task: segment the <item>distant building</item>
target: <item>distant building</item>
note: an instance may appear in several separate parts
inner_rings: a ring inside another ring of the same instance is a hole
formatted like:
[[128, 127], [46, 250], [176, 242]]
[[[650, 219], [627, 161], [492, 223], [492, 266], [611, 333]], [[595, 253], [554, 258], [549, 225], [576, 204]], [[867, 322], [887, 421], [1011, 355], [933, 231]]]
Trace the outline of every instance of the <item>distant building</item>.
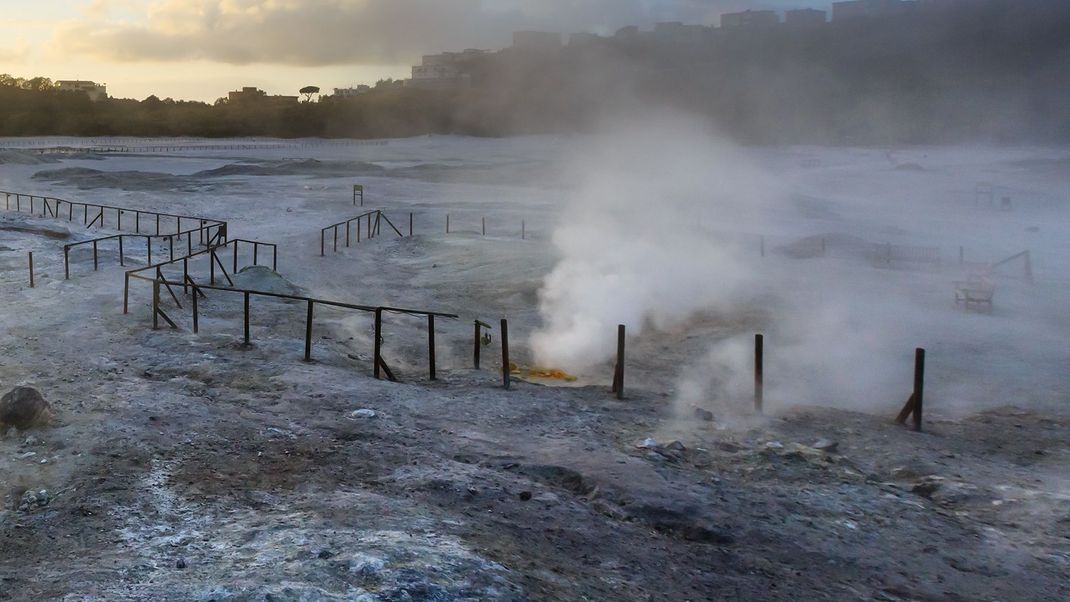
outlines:
[[489, 51], [473, 49], [468, 49], [462, 52], [448, 52], [435, 55], [423, 55], [421, 65], [412, 66], [412, 76], [407, 85], [414, 87], [427, 88], [448, 88], [467, 87], [471, 85], [471, 74], [478, 60], [487, 55]]
[[603, 42], [606, 38], [593, 33], [581, 32], [572, 34], [569, 38], [568, 45], [571, 47], [587, 46]]
[[832, 18], [833, 22], [863, 18], [880, 18], [901, 15], [916, 7], [916, 2], [899, 0], [847, 0], [832, 3]]
[[618, 39], [627, 40], [631, 40], [639, 37], [639, 28], [635, 26], [626, 26], [615, 32], [614, 37]]
[[691, 43], [700, 41], [710, 31], [705, 26], [685, 24], [681, 22], [663, 22], [655, 24], [652, 36], [659, 41], [665, 41], [677, 43]]
[[827, 20], [827, 12], [820, 10], [808, 8], [806, 9], [788, 10], [785, 14], [785, 25], [793, 27], [814, 27], [826, 24]]
[[334, 88], [333, 98], [350, 98], [359, 96], [370, 92], [373, 89], [367, 85], [359, 85], [355, 87], [341, 88]]
[[54, 82], [54, 88], [59, 91], [70, 92], [82, 92], [86, 93], [91, 101], [95, 102], [106, 99], [108, 96], [105, 84], [98, 84], [92, 81], [70, 80], [58, 80]]
[[531, 51], [541, 51], [556, 50], [561, 48], [562, 44], [561, 34], [552, 32], [526, 31], [522, 31], [513, 33], [513, 48]]
[[749, 10], [741, 12], [721, 14], [721, 27], [724, 29], [758, 29], [774, 27], [779, 25], [779, 18], [776, 12], [771, 10]]
[[234, 104], [256, 102], [267, 102], [284, 104], [295, 103], [299, 100], [297, 96], [274, 95], [269, 96], [263, 91], [255, 87], [244, 87], [238, 91], [232, 91], [228, 93], [228, 100], [230, 104]]

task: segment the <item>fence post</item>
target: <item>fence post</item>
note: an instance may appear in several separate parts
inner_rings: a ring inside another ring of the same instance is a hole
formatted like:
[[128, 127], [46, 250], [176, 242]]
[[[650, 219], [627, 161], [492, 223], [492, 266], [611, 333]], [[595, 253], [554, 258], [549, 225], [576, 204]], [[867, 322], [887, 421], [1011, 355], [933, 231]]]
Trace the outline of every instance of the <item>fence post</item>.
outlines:
[[28, 254], [29, 272], [30, 288], [35, 288], [34, 271], [33, 253], [29, 252]]
[[482, 219], [482, 236], [486, 236], [486, 220], [484, 216]]
[[511, 380], [511, 370], [509, 356], [508, 333], [508, 324], [507, 319], [501, 319], [500, 328], [500, 332], [502, 355], [502, 369], [503, 385], [506, 390], [510, 390]]
[[250, 346], [250, 294], [247, 290], [244, 294], [244, 346]]
[[210, 247], [209, 251], [210, 269], [210, 285], [215, 285], [215, 271], [216, 262], [215, 251], [215, 247]]
[[199, 334], [199, 320], [198, 297], [199, 292], [195, 284], [193, 287], [192, 309], [193, 327], [193, 334]]
[[624, 375], [625, 345], [626, 329], [625, 325], [618, 325], [617, 358], [614, 373], [612, 391], [616, 393], [617, 399], [623, 399], [624, 391]]
[[428, 342], [429, 346], [429, 376], [432, 381], [436, 380], [436, 364], [435, 341], [435, 316], [432, 314], [428, 314], [428, 328], [429, 338]]
[[450, 232], [450, 216], [447, 212], [446, 219], [446, 233], [449, 234]]
[[922, 428], [923, 405], [924, 393], [925, 363], [925, 357], [926, 353], [924, 349], [917, 348], [915, 358], [914, 389], [914, 430], [920, 432]]
[[159, 314], [160, 285], [158, 279], [153, 279], [153, 295], [152, 300], [153, 322], [152, 330], [159, 330], [158, 320]]
[[374, 368], [373, 372], [376, 379], [380, 378], [381, 353], [382, 335], [382, 309], [378, 307], [375, 311], [374, 328]]
[[119, 252], [120, 266], [125, 268], [124, 253], [124, 239], [122, 235], [119, 235], [118, 239], [119, 241]]
[[232, 273], [236, 274], [238, 270], [239, 243], [235, 240], [233, 241], [234, 249], [232, 260]]
[[413, 214], [411, 211], [409, 214], [409, 237], [413, 237]]
[[151, 249], [152, 241], [150, 236], [145, 236], [147, 248], [146, 247], [147, 259], [147, 265], [152, 265], [152, 251]]
[[480, 342], [481, 326], [479, 320], [474, 320], [474, 348], [473, 353], [474, 367], [475, 371], [480, 369]]
[[305, 349], [304, 362], [311, 362], [312, 338], [312, 327], [314, 302], [310, 299], [307, 305], [306, 331], [305, 336]]
[[65, 279], [69, 280], [70, 276], [69, 263], [69, 255], [70, 247], [65, 245], [64, 248], [64, 263]]
[[321, 230], [321, 257], [325, 256], [325, 230]]
[[125, 315], [129, 313], [128, 308], [129, 295], [130, 281], [130, 276], [129, 272], [124, 274], [124, 284], [123, 307], [123, 314]]
[[754, 405], [756, 413], [760, 415], [764, 413], [764, 336], [758, 333], [755, 338], [754, 375]]
[[522, 220], [522, 240], [526, 240], [526, 224], [525, 220]]

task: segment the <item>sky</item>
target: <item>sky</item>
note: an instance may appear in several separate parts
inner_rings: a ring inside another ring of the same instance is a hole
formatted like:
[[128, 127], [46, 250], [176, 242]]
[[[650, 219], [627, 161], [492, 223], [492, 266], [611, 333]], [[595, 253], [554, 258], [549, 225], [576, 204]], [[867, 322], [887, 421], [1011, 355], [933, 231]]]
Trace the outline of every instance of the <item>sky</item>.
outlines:
[[273, 94], [296, 94], [299, 88], [312, 84], [326, 91], [387, 78], [405, 78], [423, 54], [470, 48], [499, 49], [510, 45], [512, 31], [533, 29], [569, 33], [584, 31], [608, 34], [625, 25], [648, 27], [659, 21], [717, 24], [720, 13], [751, 8], [829, 8], [824, 0], [33, 0], [0, 0], [0, 72], [22, 77], [42, 76], [54, 79], [85, 79], [107, 84], [110, 96], [142, 99], [150, 95], [210, 102], [241, 86], [257, 86]]

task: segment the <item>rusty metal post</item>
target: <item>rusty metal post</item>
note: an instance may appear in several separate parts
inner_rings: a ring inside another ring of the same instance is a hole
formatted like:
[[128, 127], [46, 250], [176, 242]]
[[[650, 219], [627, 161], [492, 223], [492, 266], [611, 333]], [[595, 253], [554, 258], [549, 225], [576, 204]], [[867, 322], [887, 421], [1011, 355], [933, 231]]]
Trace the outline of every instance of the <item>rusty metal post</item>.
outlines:
[[429, 377], [432, 381], [436, 380], [436, 371], [435, 326], [435, 316], [431, 313], [428, 317], [428, 333], [429, 337], [428, 341], [429, 349]]
[[374, 367], [373, 372], [376, 379], [380, 378], [381, 353], [382, 337], [382, 308], [375, 309], [374, 330]]
[[306, 331], [305, 334], [305, 347], [304, 362], [312, 362], [311, 350], [312, 352], [312, 329], [314, 301], [310, 299], [307, 305]]
[[28, 256], [29, 270], [29, 274], [30, 288], [35, 288], [34, 271], [33, 253], [29, 251]]
[[618, 325], [617, 357], [614, 374], [613, 383], [613, 391], [616, 395], [617, 399], [623, 399], [624, 391], [624, 373], [626, 325]]
[[508, 324], [507, 319], [501, 319], [500, 328], [500, 332], [502, 356], [502, 372], [504, 389], [509, 390], [511, 385], [511, 366], [509, 356], [508, 331]]
[[925, 363], [925, 357], [926, 353], [924, 349], [917, 348], [915, 357], [914, 388], [914, 430], [920, 432], [922, 428], [923, 405], [924, 395]]
[[764, 413], [764, 336], [758, 333], [755, 337], [754, 379], [754, 404], [756, 413], [760, 415]]

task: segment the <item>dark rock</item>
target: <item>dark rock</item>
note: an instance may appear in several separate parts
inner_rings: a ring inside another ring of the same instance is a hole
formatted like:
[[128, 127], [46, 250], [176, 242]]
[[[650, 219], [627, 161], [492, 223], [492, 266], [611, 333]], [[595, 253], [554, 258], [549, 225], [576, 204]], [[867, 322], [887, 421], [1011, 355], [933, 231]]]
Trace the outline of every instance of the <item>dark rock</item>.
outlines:
[[812, 448], [829, 453], [833, 453], [837, 451], [839, 443], [828, 439], [822, 438], [812, 445]]
[[37, 427], [46, 426], [54, 417], [50, 406], [36, 389], [25, 387], [17, 387], [0, 398], [0, 437], [6, 436], [9, 429], [13, 428], [22, 431]]
[[694, 411], [694, 415], [700, 420], [707, 422], [714, 422], [714, 414], [711, 412], [702, 408], [695, 407]]
[[323, 550], [319, 552], [317, 557], [322, 560], [327, 560], [333, 557], [335, 555], [328, 550]]
[[185, 560], [183, 558], [179, 558], [176, 562], [175, 567], [180, 570], [183, 570], [187, 568], [187, 564]]
[[532, 492], [528, 491], [523, 491], [518, 496], [521, 501], [528, 501], [532, 499]]

